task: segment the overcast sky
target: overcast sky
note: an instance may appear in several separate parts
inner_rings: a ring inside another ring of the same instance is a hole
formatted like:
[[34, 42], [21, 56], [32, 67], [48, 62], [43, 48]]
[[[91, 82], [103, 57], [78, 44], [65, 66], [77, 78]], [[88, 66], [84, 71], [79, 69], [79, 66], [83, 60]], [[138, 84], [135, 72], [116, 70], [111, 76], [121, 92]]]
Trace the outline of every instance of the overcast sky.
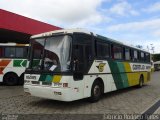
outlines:
[[84, 28], [91, 31], [117, 40], [131, 45], [142, 45], [146, 49], [148, 45], [150, 49], [152, 43], [155, 48], [155, 53], [160, 53], [160, 0], [0, 0], [0, 8], [32, 18], [45, 22], [61, 27], [66, 28]]

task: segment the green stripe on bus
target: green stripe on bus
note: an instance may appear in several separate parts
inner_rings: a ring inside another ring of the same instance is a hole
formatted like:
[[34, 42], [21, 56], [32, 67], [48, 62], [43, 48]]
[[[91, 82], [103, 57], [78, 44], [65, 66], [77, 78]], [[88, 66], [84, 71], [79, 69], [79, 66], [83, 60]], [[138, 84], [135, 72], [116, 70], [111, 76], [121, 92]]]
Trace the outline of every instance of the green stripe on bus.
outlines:
[[52, 82], [53, 76], [49, 75], [45, 75], [43, 74], [41, 75], [40, 76], [39, 81]]
[[48, 82], [52, 82], [53, 76], [49, 75], [47, 75], [45, 81]]
[[44, 74], [40, 75], [39, 81], [45, 81], [47, 76], [48, 75], [42, 75]]
[[21, 62], [24, 60], [14, 60], [13, 63], [13, 67], [22, 67], [21, 64]]
[[27, 63], [27, 60], [24, 60], [22, 64], [23, 67], [26, 67]]
[[[121, 89], [129, 86], [128, 83], [128, 79], [126, 74], [125, 72], [124, 74], [125, 70], [123, 63], [119, 62], [108, 62], [111, 70], [111, 72], [113, 76], [114, 81], [117, 89]], [[120, 72], [124, 72], [120, 74], [119, 75]]]
[[119, 69], [119, 72], [123, 73], [119, 75], [121, 75], [121, 78], [123, 85], [124, 88], [129, 87], [128, 78], [126, 73], [124, 72], [126, 72], [124, 64], [122, 62], [118, 62], [117, 64]]

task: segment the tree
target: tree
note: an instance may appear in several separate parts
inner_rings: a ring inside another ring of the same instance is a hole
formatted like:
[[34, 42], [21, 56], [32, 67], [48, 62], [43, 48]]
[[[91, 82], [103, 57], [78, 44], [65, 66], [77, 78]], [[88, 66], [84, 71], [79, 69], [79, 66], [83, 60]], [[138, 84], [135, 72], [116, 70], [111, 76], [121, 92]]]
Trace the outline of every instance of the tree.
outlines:
[[136, 45], [137, 48], [142, 49], [144, 47], [141, 45]]
[[153, 61], [155, 62], [156, 61], [160, 61], [160, 54], [153, 54]]

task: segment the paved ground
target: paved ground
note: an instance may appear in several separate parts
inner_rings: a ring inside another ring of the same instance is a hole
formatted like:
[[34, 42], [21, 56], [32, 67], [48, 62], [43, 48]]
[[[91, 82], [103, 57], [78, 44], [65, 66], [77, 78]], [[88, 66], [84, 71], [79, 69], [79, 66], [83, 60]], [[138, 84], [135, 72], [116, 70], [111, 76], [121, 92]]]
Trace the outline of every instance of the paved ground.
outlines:
[[[104, 96], [99, 102], [95, 103], [90, 103], [86, 101], [88, 100], [81, 100], [68, 103], [66, 102], [62, 102], [50, 100], [43, 99], [35, 97], [25, 95], [23, 91], [23, 87], [21, 86], [13, 86], [15, 87], [7, 86], [0, 86], [0, 113], [5, 114], [40, 114], [38, 113], [45, 114], [58, 114], [56, 113], [62, 114], [66, 113], [67, 114], [76, 114], [74, 113], [83, 114], [110, 114], [108, 113], [115, 114], [113, 113], [122, 114], [132, 114], [136, 113], [138, 114], [142, 113], [152, 105], [158, 100], [160, 99], [160, 72], [154, 72], [152, 76], [152, 81], [150, 82], [142, 88], [138, 88], [134, 87], [110, 93], [105, 94]], [[159, 108], [156, 112], [156, 113], [160, 113], [160, 109]]]

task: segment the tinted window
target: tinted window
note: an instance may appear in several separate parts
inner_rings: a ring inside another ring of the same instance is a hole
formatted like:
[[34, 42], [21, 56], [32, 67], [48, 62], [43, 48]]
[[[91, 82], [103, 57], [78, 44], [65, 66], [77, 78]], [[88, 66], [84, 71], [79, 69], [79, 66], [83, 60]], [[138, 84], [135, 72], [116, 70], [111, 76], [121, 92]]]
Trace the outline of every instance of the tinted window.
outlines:
[[109, 44], [100, 42], [97, 42], [96, 52], [97, 56], [97, 57], [102, 58], [108, 58], [110, 54], [110, 49]]
[[6, 47], [5, 49], [4, 56], [7, 57], [11, 58], [15, 57], [15, 50], [16, 52], [15, 47]]
[[144, 52], [140, 52], [140, 57], [142, 62], [143, 61], [144, 63], [145, 59], [145, 55]]
[[137, 50], [134, 50], [133, 55], [133, 60], [136, 61], [138, 60], [138, 54]]
[[90, 35], [82, 34], [75, 34], [75, 36], [74, 34], [75, 38], [73, 42], [75, 44], [86, 44], [91, 45], [91, 36]]
[[16, 58], [26, 58], [27, 56], [27, 48], [17, 47], [16, 50]]
[[90, 65], [90, 61], [92, 57], [92, 39], [91, 35], [84, 34], [80, 34], [76, 33], [74, 35], [73, 46], [73, 50], [72, 55], [73, 53], [73, 59], [75, 62], [78, 61], [77, 67], [76, 65], [74, 69], [78, 70], [76, 71], [85, 72], [88, 68], [89, 63]]
[[118, 46], [115, 46], [114, 44], [113, 49], [113, 55], [114, 59], [122, 59], [122, 55], [123, 57], [122, 52], [122, 47]]
[[130, 49], [129, 48], [125, 48], [125, 60], [130, 60]]

